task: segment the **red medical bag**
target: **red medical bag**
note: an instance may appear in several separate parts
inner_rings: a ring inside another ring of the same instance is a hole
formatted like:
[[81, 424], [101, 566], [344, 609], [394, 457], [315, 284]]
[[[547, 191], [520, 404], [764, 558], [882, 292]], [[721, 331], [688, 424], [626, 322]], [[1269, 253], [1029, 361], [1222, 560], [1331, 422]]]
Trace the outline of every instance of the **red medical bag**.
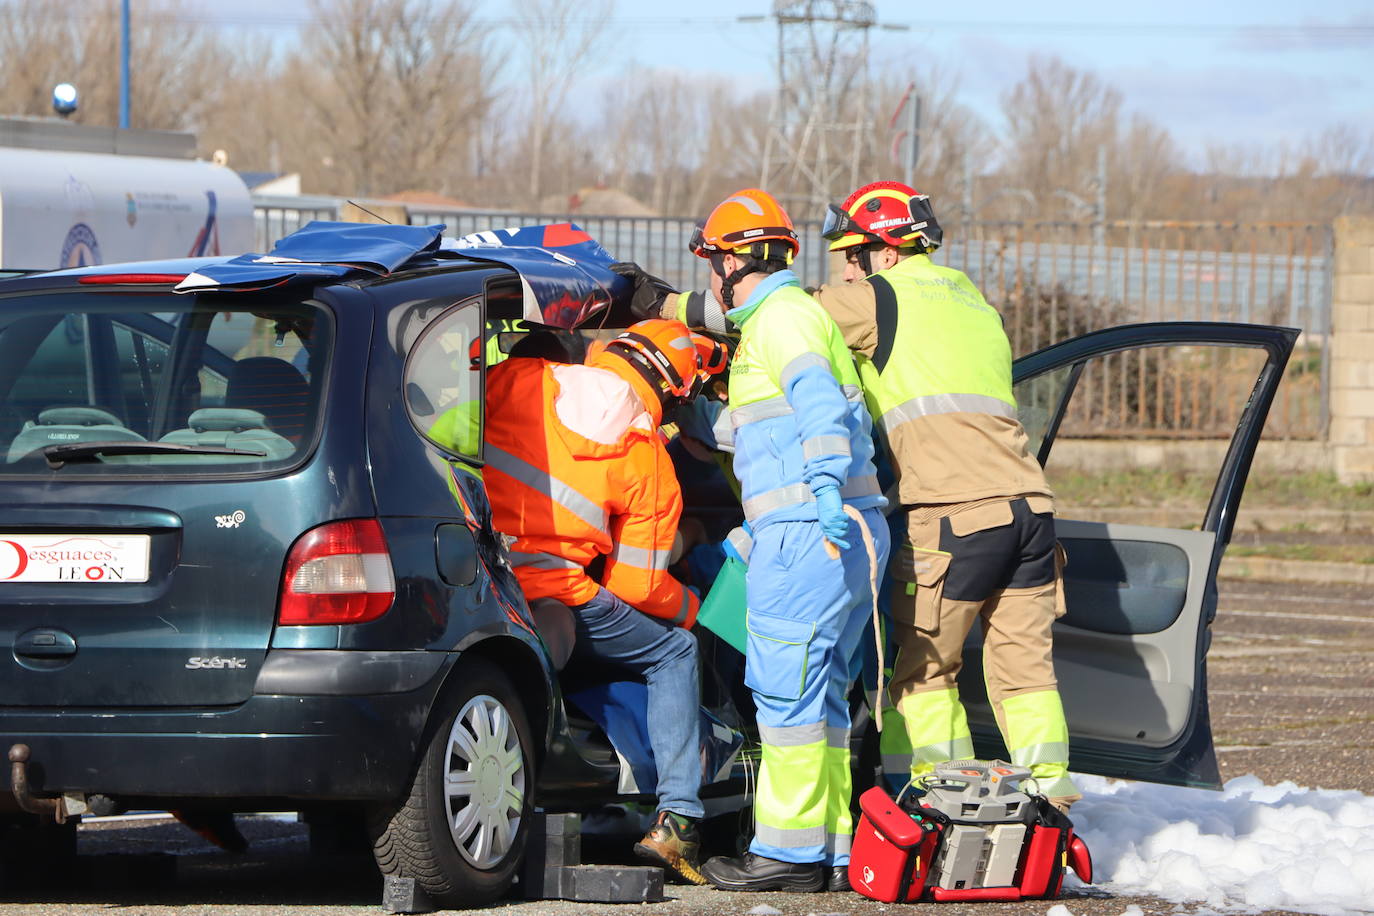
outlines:
[[884, 902], [943, 901], [1003, 901], [1056, 897], [1061, 891], [1065, 867], [1071, 867], [1082, 881], [1091, 883], [1091, 858], [1085, 843], [1074, 835], [1071, 821], [1039, 795], [1025, 795], [1017, 789], [1021, 780], [1029, 777], [1029, 770], [997, 762], [958, 761], [938, 767], [922, 798], [895, 801], [880, 788], [869, 789], [859, 798], [862, 815], [854, 837], [849, 868], [850, 883], [859, 894]]

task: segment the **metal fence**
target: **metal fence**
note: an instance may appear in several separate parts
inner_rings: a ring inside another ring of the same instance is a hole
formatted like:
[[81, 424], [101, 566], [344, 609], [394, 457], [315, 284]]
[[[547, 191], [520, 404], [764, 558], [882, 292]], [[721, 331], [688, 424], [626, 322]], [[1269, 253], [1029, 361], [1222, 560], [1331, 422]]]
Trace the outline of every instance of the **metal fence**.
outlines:
[[[1015, 354], [1021, 355], [1090, 330], [1136, 321], [1203, 320], [1285, 324], [1303, 331], [1271, 415], [1267, 436], [1302, 440], [1324, 437], [1327, 423], [1332, 238], [1330, 227], [1304, 224], [1236, 224], [1159, 222], [1059, 223], [982, 222], [947, 227], [946, 242], [935, 260], [966, 272], [1004, 316]], [[1229, 437], [1235, 411], [1219, 407], [1219, 402], [1243, 400], [1254, 380], [1251, 361], [1227, 353], [1178, 354], [1105, 361], [1098, 376], [1088, 375], [1075, 402], [1089, 401], [1062, 433], [1081, 436]], [[544, 213], [410, 209], [411, 224], [443, 223], [450, 237], [507, 226], [574, 220], [619, 259], [633, 260], [679, 288], [701, 288], [708, 283], [708, 265], [685, 249], [694, 221], [680, 218], [590, 216]], [[311, 219], [336, 219], [343, 201], [334, 198], [255, 198], [259, 251]], [[809, 286], [827, 282], [840, 264], [827, 254], [817, 221], [797, 224], [803, 247], [795, 269]]]

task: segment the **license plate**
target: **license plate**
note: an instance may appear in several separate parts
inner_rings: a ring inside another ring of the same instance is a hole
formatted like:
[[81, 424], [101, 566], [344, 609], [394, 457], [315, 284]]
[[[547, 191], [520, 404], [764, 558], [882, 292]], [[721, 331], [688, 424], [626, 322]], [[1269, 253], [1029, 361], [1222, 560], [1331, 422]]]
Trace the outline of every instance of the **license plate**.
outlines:
[[149, 576], [150, 535], [63, 534], [55, 535], [11, 534], [0, 533], [0, 582], [58, 582], [100, 584], [107, 583], [146, 582]]

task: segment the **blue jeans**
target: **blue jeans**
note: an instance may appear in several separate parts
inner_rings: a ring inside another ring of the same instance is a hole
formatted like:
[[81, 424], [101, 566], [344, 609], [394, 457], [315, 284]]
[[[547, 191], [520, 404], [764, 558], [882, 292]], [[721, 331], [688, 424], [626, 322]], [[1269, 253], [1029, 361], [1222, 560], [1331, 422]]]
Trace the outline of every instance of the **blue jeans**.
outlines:
[[701, 766], [699, 741], [700, 697], [697, 644], [694, 634], [636, 610], [602, 587], [593, 600], [573, 608], [577, 638], [572, 657], [583, 663], [613, 663], [643, 677], [647, 685], [647, 710], [649, 738], [657, 771], [658, 808], [692, 818], [701, 818], [705, 812], [699, 797]]

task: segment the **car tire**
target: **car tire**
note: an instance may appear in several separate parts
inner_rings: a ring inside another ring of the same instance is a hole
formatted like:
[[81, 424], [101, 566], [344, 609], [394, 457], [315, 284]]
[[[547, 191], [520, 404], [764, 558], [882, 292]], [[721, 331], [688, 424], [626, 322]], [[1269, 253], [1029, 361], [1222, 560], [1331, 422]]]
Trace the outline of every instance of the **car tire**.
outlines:
[[392, 806], [372, 810], [369, 821], [375, 859], [382, 874], [412, 878], [433, 902], [444, 908], [468, 908], [486, 905], [500, 898], [512, 884], [523, 854], [529, 827], [534, 779], [534, 757], [529, 726], [517, 693], [502, 672], [480, 659], [463, 660], [460, 687], [444, 696], [435, 709], [436, 718], [407, 796]]

